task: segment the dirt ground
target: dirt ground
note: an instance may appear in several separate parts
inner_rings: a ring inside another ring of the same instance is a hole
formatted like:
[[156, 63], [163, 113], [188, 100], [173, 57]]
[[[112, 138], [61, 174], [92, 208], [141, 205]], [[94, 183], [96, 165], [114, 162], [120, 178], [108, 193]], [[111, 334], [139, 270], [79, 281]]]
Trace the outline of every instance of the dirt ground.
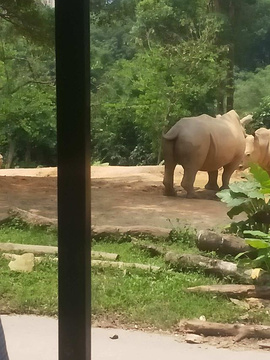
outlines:
[[[226, 216], [227, 207], [216, 198], [214, 191], [204, 190], [203, 188], [207, 181], [207, 172], [198, 172], [195, 185], [198, 189], [198, 199], [186, 199], [184, 190], [179, 187], [183, 171], [179, 165], [176, 169], [175, 176], [175, 181], [178, 197], [163, 197], [163, 187], [162, 182], [164, 166], [121, 167], [117, 166], [94, 166], [91, 170], [91, 209], [92, 225], [96, 226], [133, 227], [147, 227], [170, 228], [174, 226], [188, 224], [198, 229], [219, 228], [229, 223], [230, 219]], [[57, 218], [57, 168], [37, 168], [35, 169], [0, 169], [0, 218], [5, 217], [9, 208], [15, 206], [38, 214], [52, 218]], [[240, 173], [235, 173], [232, 180], [240, 180]]]

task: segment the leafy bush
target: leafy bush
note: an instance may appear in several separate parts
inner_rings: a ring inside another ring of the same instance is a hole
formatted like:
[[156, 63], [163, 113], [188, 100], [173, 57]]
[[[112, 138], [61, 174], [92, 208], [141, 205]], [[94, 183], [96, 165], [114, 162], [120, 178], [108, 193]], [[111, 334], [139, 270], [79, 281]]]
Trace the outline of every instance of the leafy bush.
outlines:
[[270, 89], [269, 83], [270, 77], [270, 67], [269, 65], [262, 69], [259, 69], [255, 72], [240, 72], [236, 75], [235, 90], [235, 108], [240, 115], [244, 114], [253, 113], [258, 110], [258, 106], [269, 93]]
[[[256, 230], [252, 231], [246, 230], [242, 233], [244, 233], [246, 243], [251, 246], [253, 250], [243, 253], [238, 254], [235, 259], [241, 258], [241, 262], [250, 265], [255, 268], [261, 268], [268, 271], [270, 270], [270, 238], [269, 234], [266, 234], [260, 231]], [[244, 257], [243, 259], [243, 255], [247, 255]]]
[[270, 96], [267, 96], [263, 98], [260, 104], [258, 109], [254, 112], [253, 117], [255, 126], [255, 130], [261, 127], [263, 127], [270, 128]]
[[252, 248], [251, 250], [237, 255], [235, 259], [240, 259], [242, 263], [245, 263], [251, 265], [256, 268], [259, 267], [269, 271], [270, 269], [270, 237], [269, 233], [270, 215], [269, 195], [270, 193], [270, 178], [267, 172], [257, 165], [253, 164], [250, 169], [252, 175], [247, 177], [246, 181], [236, 182], [229, 185], [229, 189], [223, 190], [216, 195], [231, 208], [227, 213], [230, 218], [243, 212], [246, 214], [247, 218], [245, 221], [241, 221], [237, 223], [233, 223], [230, 230], [243, 236], [247, 244]]
[[270, 221], [270, 206], [268, 202], [270, 191], [270, 178], [267, 172], [263, 170], [260, 166], [253, 164], [250, 168], [251, 175], [246, 175], [246, 180], [230, 184], [228, 189], [223, 190], [216, 195], [231, 208], [226, 214], [231, 218], [244, 212], [248, 218], [244, 221], [232, 224], [237, 231], [234, 231], [240, 233], [246, 230], [259, 230], [268, 233]]

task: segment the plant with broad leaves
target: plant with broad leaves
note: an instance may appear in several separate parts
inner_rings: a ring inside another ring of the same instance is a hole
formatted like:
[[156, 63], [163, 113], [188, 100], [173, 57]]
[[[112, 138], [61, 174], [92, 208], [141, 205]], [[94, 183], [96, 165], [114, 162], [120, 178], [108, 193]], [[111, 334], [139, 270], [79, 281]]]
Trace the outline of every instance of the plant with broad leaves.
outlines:
[[245, 212], [247, 219], [233, 224], [231, 229], [235, 228], [236, 232], [242, 232], [245, 230], [258, 230], [268, 234], [270, 219], [270, 206], [269, 202], [270, 188], [270, 178], [267, 172], [257, 165], [253, 163], [250, 168], [250, 174], [246, 175], [246, 180], [230, 184], [228, 189], [223, 190], [216, 195], [231, 208], [226, 214], [232, 219], [235, 216]]
[[250, 251], [243, 252], [238, 254], [234, 259], [241, 259], [241, 262], [246, 264], [251, 265], [256, 268], [261, 268], [268, 271], [270, 270], [270, 235], [260, 231], [256, 230], [246, 230], [242, 232], [244, 233], [246, 243], [252, 248]]

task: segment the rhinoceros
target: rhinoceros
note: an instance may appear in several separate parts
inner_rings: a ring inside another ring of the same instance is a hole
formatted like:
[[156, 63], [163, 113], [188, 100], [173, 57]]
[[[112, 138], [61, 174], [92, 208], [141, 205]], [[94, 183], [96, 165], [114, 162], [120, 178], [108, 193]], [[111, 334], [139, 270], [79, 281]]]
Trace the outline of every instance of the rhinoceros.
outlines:
[[232, 174], [238, 167], [244, 156], [245, 144], [245, 131], [238, 115], [233, 109], [225, 114], [215, 118], [205, 114], [195, 117], [189, 117], [180, 119], [167, 133], [163, 135], [163, 152], [165, 164], [165, 169], [163, 183], [165, 187], [164, 194], [170, 196], [176, 196], [174, 188], [174, 171], [177, 164], [181, 164], [184, 169], [184, 175], [181, 183], [182, 187], [186, 190], [188, 198], [196, 197], [193, 184], [195, 180], [196, 174], [199, 170], [208, 172], [209, 179], [205, 189], [220, 190], [217, 183], [218, 169], [223, 167], [222, 182], [222, 189], [228, 187], [229, 181]]
[[270, 174], [270, 130], [265, 128], [261, 128], [255, 131], [254, 135], [246, 135], [246, 145], [243, 162], [239, 166], [240, 169], [245, 169], [252, 163], [256, 163], [260, 166]]

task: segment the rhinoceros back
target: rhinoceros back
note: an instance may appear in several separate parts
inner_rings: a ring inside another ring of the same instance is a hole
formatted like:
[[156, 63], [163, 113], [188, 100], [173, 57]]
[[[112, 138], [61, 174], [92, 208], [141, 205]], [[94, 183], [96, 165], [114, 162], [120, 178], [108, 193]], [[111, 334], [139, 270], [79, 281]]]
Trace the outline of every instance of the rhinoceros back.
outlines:
[[165, 134], [163, 134], [163, 138], [167, 140], [175, 140], [178, 136], [180, 131], [182, 132], [184, 128], [189, 128], [194, 129], [194, 124], [196, 127], [197, 122], [206, 121], [212, 121], [216, 119], [206, 114], [202, 114], [202, 115], [195, 117], [186, 117], [182, 118]]

